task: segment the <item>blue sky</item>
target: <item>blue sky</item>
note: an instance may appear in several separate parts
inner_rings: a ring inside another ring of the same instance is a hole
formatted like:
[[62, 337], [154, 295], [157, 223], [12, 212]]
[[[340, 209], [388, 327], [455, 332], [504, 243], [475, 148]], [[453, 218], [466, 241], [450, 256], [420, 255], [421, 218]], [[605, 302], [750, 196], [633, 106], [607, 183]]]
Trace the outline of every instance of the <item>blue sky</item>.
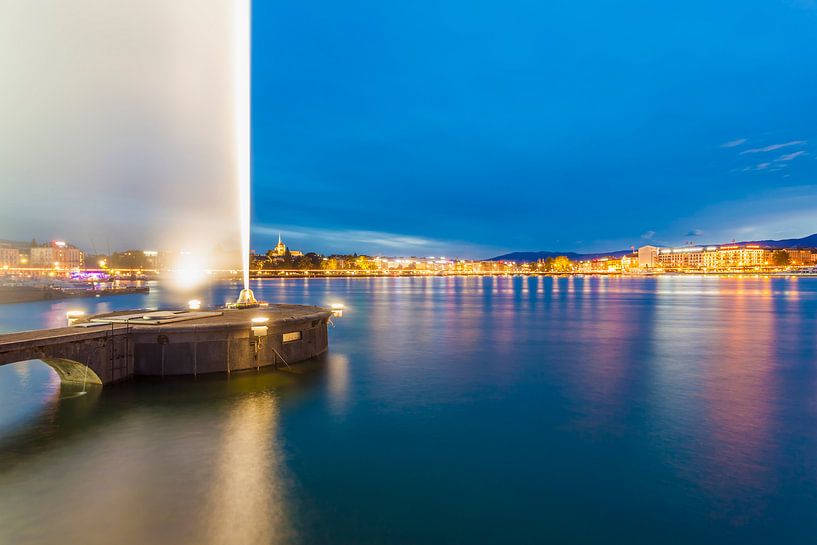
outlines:
[[254, 248], [269, 247], [280, 229], [291, 246], [307, 250], [485, 257], [507, 250], [607, 250], [642, 244], [800, 236], [817, 231], [817, 5], [808, 1], [563, 2], [487, 1], [351, 2], [255, 2], [253, 18]]

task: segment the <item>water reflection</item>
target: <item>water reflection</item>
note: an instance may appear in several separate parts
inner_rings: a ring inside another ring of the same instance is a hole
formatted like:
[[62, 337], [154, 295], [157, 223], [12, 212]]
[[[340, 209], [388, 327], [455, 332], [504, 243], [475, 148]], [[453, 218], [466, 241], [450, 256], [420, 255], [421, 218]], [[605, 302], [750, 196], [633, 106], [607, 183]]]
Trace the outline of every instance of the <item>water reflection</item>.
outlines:
[[763, 460], [769, 458], [769, 435], [774, 422], [772, 406], [776, 397], [774, 345], [780, 341], [775, 337], [774, 322], [783, 317], [772, 312], [772, 292], [767, 281], [761, 280], [746, 287], [744, 279], [713, 287], [703, 278], [697, 286], [690, 281], [681, 286], [664, 286], [661, 291], [667, 302], [657, 306], [655, 344], [657, 369], [655, 402], [667, 429], [658, 431], [678, 454], [674, 464], [682, 476], [702, 489], [715, 504], [717, 512], [734, 522], [758, 514], [765, 507], [758, 500], [774, 490], [775, 484], [772, 474], [764, 468]]
[[206, 517], [210, 530], [202, 542], [217, 545], [260, 543], [270, 544], [290, 542], [294, 535], [285, 495], [283, 470], [281, 466], [281, 453], [276, 449], [277, 401], [269, 392], [252, 395], [238, 401], [230, 411], [222, 428], [213, 441], [222, 446], [217, 453], [210, 484], [210, 493]]
[[[137, 544], [156, 542], [218, 544], [291, 542], [295, 535], [289, 511], [286, 473], [277, 433], [279, 414], [278, 392], [286, 392], [293, 400], [313, 386], [313, 376], [277, 372], [237, 374], [229, 379], [215, 376], [197, 380], [138, 381], [125, 387], [94, 388], [82, 396], [63, 387], [44, 409], [39, 422], [30, 422], [0, 444], [0, 543], [106, 543]], [[45, 515], [48, 524], [39, 523]]]
[[[102, 390], [97, 399], [74, 398], [57, 384], [47, 367], [32, 363], [0, 368], [0, 542], [93, 543], [124, 527], [122, 543], [166, 542], [187, 543], [295, 542], [380, 543], [403, 541], [438, 543], [544, 542], [558, 534], [560, 542], [690, 543], [702, 539], [715, 543], [811, 542], [816, 535], [817, 445], [817, 281], [811, 279], [679, 277], [632, 278], [622, 277], [462, 278], [271, 279], [254, 283], [254, 291], [265, 300], [315, 304], [343, 301], [346, 310], [330, 331], [330, 352], [324, 359], [282, 372], [134, 383]], [[64, 305], [26, 305], [27, 313], [0, 307], [0, 330], [36, 327], [64, 317]], [[173, 304], [159, 288], [144, 299], [91, 301], [85, 311]], [[214, 284], [195, 296], [207, 304], [229, 300], [236, 287]], [[103, 529], [93, 537], [73, 528], [78, 523]], [[40, 525], [41, 510], [57, 514]]]
[[350, 365], [350, 359], [344, 354], [338, 353], [328, 354], [326, 365], [326, 370], [328, 377], [328, 387], [329, 399], [333, 412], [337, 415], [342, 416], [347, 411], [349, 399]]

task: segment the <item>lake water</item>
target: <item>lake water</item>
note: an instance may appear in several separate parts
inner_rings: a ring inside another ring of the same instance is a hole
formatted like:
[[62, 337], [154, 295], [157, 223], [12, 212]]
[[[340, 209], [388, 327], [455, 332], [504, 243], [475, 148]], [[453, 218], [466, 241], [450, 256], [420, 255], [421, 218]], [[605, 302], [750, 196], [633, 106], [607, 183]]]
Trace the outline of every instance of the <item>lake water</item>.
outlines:
[[[347, 309], [330, 330], [330, 353], [289, 370], [169, 380], [139, 380], [81, 394], [60, 386], [55, 374], [39, 361], [0, 366], [0, 544], [210, 544], [297, 543], [334, 545], [352, 543], [497, 544], [501, 543], [754, 544], [817, 542], [817, 279], [686, 277], [590, 278], [404, 278], [269, 280], [254, 282], [255, 294], [266, 301], [317, 304], [344, 303]], [[146, 295], [0, 306], [0, 332], [63, 325], [69, 308], [93, 312], [183, 304], [190, 296], [175, 296], [156, 286]], [[238, 286], [223, 283], [194, 294], [208, 303], [221, 304], [237, 296]]]

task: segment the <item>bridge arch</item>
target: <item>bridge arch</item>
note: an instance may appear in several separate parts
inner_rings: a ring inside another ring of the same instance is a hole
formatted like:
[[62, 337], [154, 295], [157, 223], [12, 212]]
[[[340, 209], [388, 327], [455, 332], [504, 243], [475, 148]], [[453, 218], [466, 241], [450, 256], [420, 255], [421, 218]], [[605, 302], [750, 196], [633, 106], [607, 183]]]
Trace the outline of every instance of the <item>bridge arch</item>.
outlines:
[[91, 384], [102, 385], [103, 383], [101, 379], [92, 368], [78, 361], [62, 358], [40, 358], [41, 361], [53, 369], [59, 376], [61, 383], [74, 384]]

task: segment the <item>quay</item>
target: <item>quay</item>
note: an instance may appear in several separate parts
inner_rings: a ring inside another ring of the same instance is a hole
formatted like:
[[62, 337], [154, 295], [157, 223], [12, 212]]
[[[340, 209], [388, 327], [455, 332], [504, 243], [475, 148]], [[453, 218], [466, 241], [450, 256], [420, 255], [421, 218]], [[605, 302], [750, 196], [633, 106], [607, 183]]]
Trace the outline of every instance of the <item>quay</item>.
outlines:
[[130, 286], [98, 289], [80, 288], [66, 288], [23, 286], [0, 286], [0, 304], [4, 304], [86, 297], [100, 297], [114, 295], [123, 295], [149, 292], [149, 286]]
[[321, 307], [279, 304], [252, 308], [237, 308], [197, 310], [131, 310], [78, 318], [68, 327], [4, 334], [0, 334], [0, 366], [35, 359], [43, 361], [57, 372], [62, 382], [85, 384], [109, 384], [140, 376], [193, 375], [286, 366], [320, 355], [328, 349], [328, 323], [333, 311]]

